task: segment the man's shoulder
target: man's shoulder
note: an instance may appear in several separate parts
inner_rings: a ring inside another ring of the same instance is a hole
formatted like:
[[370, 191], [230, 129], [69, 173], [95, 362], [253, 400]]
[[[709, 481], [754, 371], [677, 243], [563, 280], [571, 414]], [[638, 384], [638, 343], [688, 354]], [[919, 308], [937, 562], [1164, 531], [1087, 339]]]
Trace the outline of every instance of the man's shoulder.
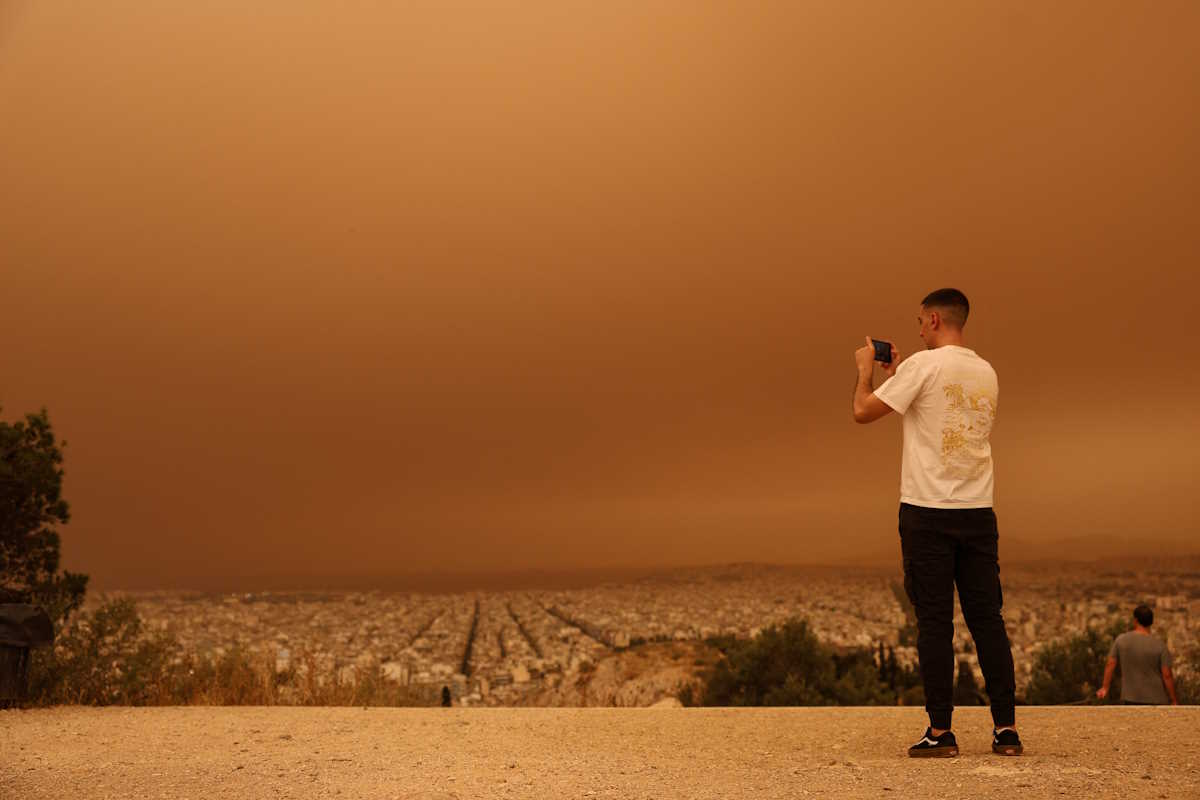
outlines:
[[939, 353], [939, 359], [958, 367], [963, 367], [976, 374], [985, 373], [993, 380], [997, 380], [997, 372], [991, 363], [972, 349], [961, 346], [939, 348], [926, 352]]
[[1138, 647], [1141, 643], [1133, 640], [1131, 637], [1139, 636], [1133, 631], [1126, 631], [1116, 636], [1114, 640], [1114, 648], [1128, 652], [1132, 649], [1133, 651], [1137, 651]]
[[963, 345], [947, 345], [923, 351], [935, 357], [968, 359], [977, 362], [990, 366], [990, 362], [975, 350]]
[[907, 366], [908, 369], [921, 368], [927, 366], [933, 362], [936, 357], [935, 350], [926, 349], [914, 352], [902, 360], [898, 368]]
[[1147, 650], [1165, 649], [1166, 646], [1164, 640], [1153, 634], [1145, 634], [1134, 631], [1127, 631], [1118, 635], [1115, 639], [1115, 644], [1122, 646], [1127, 644], [1136, 648], [1141, 648]]

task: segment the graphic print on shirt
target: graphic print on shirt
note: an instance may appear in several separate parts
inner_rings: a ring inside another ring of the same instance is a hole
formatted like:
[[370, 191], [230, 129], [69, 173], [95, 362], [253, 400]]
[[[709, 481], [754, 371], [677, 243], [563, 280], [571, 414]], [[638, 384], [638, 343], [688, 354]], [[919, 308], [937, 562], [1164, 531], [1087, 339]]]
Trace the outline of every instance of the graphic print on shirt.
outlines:
[[993, 394], [980, 390], [969, 390], [961, 384], [946, 384], [943, 388], [947, 403], [943, 416], [942, 442], [941, 455], [943, 466], [950, 468], [958, 467], [964, 477], [974, 477], [985, 470], [990, 449], [988, 438], [996, 415], [996, 399]]

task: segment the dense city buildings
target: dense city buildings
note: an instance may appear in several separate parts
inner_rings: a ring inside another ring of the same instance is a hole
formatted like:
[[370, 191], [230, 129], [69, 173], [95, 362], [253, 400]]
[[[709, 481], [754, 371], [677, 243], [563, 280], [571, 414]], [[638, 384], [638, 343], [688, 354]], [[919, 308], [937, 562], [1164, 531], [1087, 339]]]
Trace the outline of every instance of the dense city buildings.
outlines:
[[[546, 698], [545, 690], [592, 668], [607, 656], [652, 642], [704, 640], [717, 635], [752, 637], [765, 627], [793, 618], [805, 618], [820, 639], [834, 648], [892, 648], [902, 664], [916, 664], [914, 625], [897, 570], [847, 569], [734, 565], [667, 571], [654, 576], [575, 589], [444, 593], [348, 592], [268, 592], [228, 595], [175, 592], [132, 593], [150, 630], [168, 631], [190, 653], [219, 655], [237, 647], [274, 661], [277, 672], [299, 671], [351, 681], [362, 668], [376, 669], [387, 679], [408, 686], [449, 687], [456, 704], [514, 704]], [[1177, 653], [1195, 648], [1200, 630], [1200, 571], [1165, 567], [1137, 569], [1089, 564], [1055, 564], [1004, 568], [1004, 613], [1013, 647], [1019, 689], [1028, 681], [1036, 648], [1050, 641], [1126, 618], [1135, 604], [1148, 601], [1157, 611], [1155, 630]], [[955, 649], [981, 678], [970, 637], [959, 610], [955, 622]]]

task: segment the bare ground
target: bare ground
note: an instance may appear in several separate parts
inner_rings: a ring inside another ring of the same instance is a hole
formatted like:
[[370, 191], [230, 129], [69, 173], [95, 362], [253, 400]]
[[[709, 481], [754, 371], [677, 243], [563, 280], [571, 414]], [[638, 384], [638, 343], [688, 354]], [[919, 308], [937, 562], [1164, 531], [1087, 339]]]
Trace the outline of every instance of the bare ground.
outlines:
[[1200, 707], [1020, 708], [1019, 721], [1028, 755], [1009, 759], [990, 753], [990, 720], [984, 708], [959, 709], [954, 716], [962, 754], [956, 759], [915, 760], [905, 757], [905, 748], [925, 727], [923, 712], [912, 708], [655, 709], [533, 708], [404, 709], [237, 707], [65, 708], [0, 712], [0, 798], [206, 798], [648, 798], [941, 797], [1200, 798]]

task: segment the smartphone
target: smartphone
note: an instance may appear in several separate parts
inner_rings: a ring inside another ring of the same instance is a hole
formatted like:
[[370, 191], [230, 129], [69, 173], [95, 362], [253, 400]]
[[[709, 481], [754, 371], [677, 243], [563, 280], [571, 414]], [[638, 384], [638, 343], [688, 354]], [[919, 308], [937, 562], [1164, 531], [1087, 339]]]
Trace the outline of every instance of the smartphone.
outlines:
[[886, 364], [890, 364], [892, 360], [892, 344], [886, 341], [871, 339], [875, 352], [875, 360]]

